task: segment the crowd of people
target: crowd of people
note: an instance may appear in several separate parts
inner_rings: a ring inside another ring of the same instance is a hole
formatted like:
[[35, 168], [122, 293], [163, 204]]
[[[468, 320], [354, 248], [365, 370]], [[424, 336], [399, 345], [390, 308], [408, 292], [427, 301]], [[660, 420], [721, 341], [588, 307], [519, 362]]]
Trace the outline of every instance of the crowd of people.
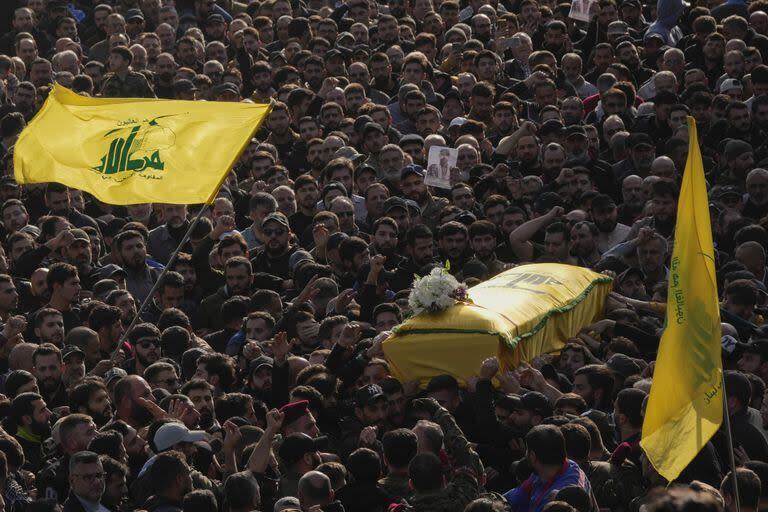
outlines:
[[[727, 511], [747, 511], [768, 510], [768, 270], [768, 164], [768, 1], [662, 0], [388, 0], [2, 0], [0, 12], [0, 508], [10, 512], [274, 512]], [[13, 178], [14, 144], [56, 83], [84, 96], [271, 103], [271, 111], [198, 221], [201, 205], [143, 204], [117, 207], [56, 183], [20, 186]], [[399, 381], [382, 351], [382, 342], [408, 315], [412, 281], [439, 265], [470, 286], [531, 261], [583, 266], [613, 276], [613, 288], [600, 320], [566, 342], [559, 354], [545, 354], [517, 368], [501, 368], [497, 358], [486, 359], [470, 379], [441, 374], [423, 383]], [[723, 377], [737, 467], [731, 468], [724, 426], [675, 481], [667, 482], [650, 464], [639, 443], [664, 317], [680, 183], [688, 154], [688, 116], [696, 121], [706, 174], [721, 304]], [[439, 146], [442, 159], [456, 151], [456, 166], [436, 168], [451, 188], [426, 186], [428, 153]]]

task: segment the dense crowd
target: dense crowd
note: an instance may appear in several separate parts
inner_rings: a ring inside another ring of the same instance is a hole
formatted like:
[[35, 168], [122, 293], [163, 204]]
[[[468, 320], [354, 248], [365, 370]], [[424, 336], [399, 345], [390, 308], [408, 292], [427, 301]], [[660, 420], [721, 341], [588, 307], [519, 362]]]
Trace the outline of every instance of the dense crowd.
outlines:
[[[10, 512], [442, 511], [734, 511], [737, 491], [744, 511], [768, 510], [768, 269], [768, 169], [768, 1], [596, 0], [337, 0], [1, 0], [0, 7], [0, 337], [0, 508]], [[272, 103], [272, 110], [197, 223], [201, 205], [139, 204], [119, 208], [55, 183], [19, 186], [13, 176], [14, 143], [51, 93], [54, 82], [85, 96]], [[615, 278], [601, 321], [587, 327], [561, 350], [510, 370], [489, 357], [466, 382], [444, 374], [422, 383], [397, 380], [381, 343], [410, 313], [408, 299], [413, 280], [439, 265], [469, 287], [530, 261], [584, 266]], [[650, 464], [639, 443], [664, 317], [680, 183], [688, 152], [688, 116], [695, 118], [706, 172], [721, 305], [724, 381], [737, 469], [731, 472], [724, 426], [677, 479], [668, 483]], [[425, 185], [431, 147], [450, 148], [458, 154], [446, 189]]]

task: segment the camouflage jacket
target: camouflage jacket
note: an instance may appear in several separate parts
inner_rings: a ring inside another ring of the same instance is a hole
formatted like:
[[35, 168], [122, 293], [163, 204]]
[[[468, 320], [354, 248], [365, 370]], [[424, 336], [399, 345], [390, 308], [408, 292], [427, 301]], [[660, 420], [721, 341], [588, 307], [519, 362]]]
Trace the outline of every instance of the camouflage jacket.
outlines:
[[447, 452], [453, 463], [453, 473], [450, 483], [442, 489], [432, 492], [416, 492], [407, 502], [415, 512], [460, 512], [464, 510], [465, 506], [477, 497], [481, 491], [481, 479], [484, 472], [483, 466], [479, 456], [471, 447], [452, 415], [445, 409], [439, 406], [433, 412], [433, 420], [440, 425], [444, 433], [444, 444]]
[[103, 97], [114, 98], [156, 98], [155, 93], [144, 75], [140, 73], [130, 71], [122, 78], [114, 73], [107, 74], [103, 83], [101, 93]]

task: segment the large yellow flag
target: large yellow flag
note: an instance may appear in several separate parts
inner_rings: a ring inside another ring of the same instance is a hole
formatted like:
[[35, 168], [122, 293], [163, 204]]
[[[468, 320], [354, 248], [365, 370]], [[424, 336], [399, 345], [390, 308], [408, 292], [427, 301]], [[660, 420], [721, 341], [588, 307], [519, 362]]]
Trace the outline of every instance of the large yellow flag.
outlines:
[[688, 117], [689, 150], [679, 198], [674, 246], [670, 268], [665, 330], [660, 343], [648, 405], [642, 430], [641, 445], [655, 469], [669, 481], [674, 481], [721, 426], [723, 413], [720, 316], [716, 283], [714, 254], [706, 186], [695, 121]]
[[211, 203], [220, 185], [270, 110], [270, 106], [258, 104], [144, 99], [101, 99], [81, 96], [61, 86], [56, 85], [41, 110], [22, 133], [14, 149], [15, 180], [21, 184], [55, 182], [90, 193], [105, 203], [121, 205], [154, 202], [181, 204]]

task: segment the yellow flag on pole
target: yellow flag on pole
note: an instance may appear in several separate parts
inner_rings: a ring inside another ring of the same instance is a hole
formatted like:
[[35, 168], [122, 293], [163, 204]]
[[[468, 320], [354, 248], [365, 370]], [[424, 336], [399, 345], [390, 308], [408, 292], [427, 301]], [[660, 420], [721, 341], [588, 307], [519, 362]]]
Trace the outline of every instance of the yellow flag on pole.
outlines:
[[655, 469], [669, 481], [675, 480], [720, 427], [723, 417], [720, 311], [715, 276], [715, 262], [705, 178], [695, 121], [688, 116], [689, 150], [678, 203], [674, 248], [670, 265], [666, 322], [658, 353], [649, 400], [642, 429], [641, 445]]
[[20, 184], [55, 182], [90, 193], [105, 203], [121, 205], [154, 202], [181, 204], [211, 203], [220, 185], [270, 110], [270, 105], [260, 104], [142, 99], [102, 99], [81, 96], [57, 84], [40, 111], [22, 133], [14, 149], [15, 180]]

